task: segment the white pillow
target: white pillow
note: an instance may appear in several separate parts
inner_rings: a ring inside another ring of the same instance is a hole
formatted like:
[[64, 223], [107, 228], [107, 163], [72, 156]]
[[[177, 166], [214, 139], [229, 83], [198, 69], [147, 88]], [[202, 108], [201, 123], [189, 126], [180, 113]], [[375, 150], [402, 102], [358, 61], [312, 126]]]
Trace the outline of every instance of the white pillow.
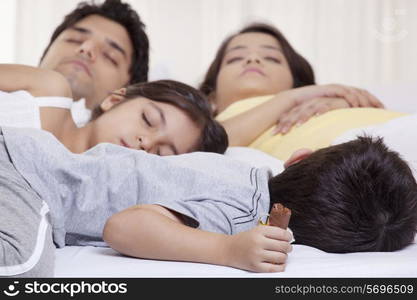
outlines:
[[244, 147], [229, 147], [225, 153], [225, 155], [234, 159], [241, 161], [258, 168], [267, 167], [271, 169], [274, 176], [280, 173], [284, 170], [283, 162], [272, 156], [264, 152], [252, 148]]

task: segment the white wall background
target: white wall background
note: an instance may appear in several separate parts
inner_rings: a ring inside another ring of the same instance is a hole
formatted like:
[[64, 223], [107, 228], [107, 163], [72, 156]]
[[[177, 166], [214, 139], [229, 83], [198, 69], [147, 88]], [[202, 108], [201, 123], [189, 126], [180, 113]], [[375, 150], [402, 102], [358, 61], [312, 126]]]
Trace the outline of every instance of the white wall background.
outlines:
[[[230, 33], [251, 21], [267, 21], [276, 25], [287, 37], [294, 47], [312, 63], [319, 83], [335, 82], [360, 86], [369, 86], [410, 82], [417, 82], [417, 1], [413, 0], [162, 0], [126, 0], [136, 9], [146, 24], [151, 44], [151, 79], [170, 78], [179, 80], [195, 85], [201, 80], [221, 41]], [[79, 0], [0, 0], [0, 32], [2, 39], [0, 50], [0, 62], [11, 62], [36, 65], [48, 41], [53, 30], [67, 13], [75, 7]]]

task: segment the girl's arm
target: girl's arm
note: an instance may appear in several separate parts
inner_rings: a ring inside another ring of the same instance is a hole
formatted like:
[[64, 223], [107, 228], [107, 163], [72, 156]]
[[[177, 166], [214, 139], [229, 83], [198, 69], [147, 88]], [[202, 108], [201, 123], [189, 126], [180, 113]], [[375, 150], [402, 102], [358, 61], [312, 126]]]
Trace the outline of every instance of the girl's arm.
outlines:
[[112, 248], [126, 255], [142, 258], [208, 263], [229, 266], [257, 272], [276, 272], [284, 270], [287, 254], [291, 249], [290, 241], [292, 236], [286, 231], [277, 227], [265, 226], [258, 226], [251, 230], [234, 235], [227, 235], [203, 231], [184, 225], [182, 221], [181, 216], [161, 206], [155, 205], [141, 205], [123, 211], [112, 216], [106, 223], [103, 234], [103, 238]]
[[[318, 113], [322, 113], [328, 110], [346, 107], [346, 104], [351, 107], [383, 107], [380, 101], [366, 91], [350, 87], [333, 84], [327, 85], [316, 85], [297, 88], [281, 92], [270, 100], [254, 108], [236, 116], [221, 122], [229, 135], [229, 146], [246, 146], [253, 142], [257, 137], [276, 124], [282, 119], [281, 125], [275, 133], [279, 132], [286, 133], [290, 127], [298, 123], [303, 122], [312, 116]], [[289, 110], [293, 112], [293, 115], [288, 115]], [[297, 107], [303, 108], [297, 111]]]
[[7, 92], [11, 92], [19, 90], [26, 90], [34, 96], [60, 96], [73, 98], [70, 87], [64, 76], [59, 73], [52, 70], [43, 69], [29, 66], [14, 64], [0, 64], [0, 90]]

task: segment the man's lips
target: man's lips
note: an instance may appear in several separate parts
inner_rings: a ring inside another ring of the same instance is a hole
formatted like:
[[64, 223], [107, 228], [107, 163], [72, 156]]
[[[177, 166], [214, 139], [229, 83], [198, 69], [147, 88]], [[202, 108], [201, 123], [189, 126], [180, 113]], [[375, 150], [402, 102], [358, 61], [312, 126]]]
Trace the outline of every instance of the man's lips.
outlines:
[[72, 60], [67, 62], [75, 65], [82, 69], [86, 72], [89, 77], [92, 77], [91, 71], [90, 70], [88, 66], [88, 65], [83, 62], [79, 60]]
[[241, 75], [245, 75], [244, 74], [252, 72], [257, 73], [263, 76], [265, 76], [265, 73], [261, 70], [257, 68], [246, 68], [241, 74]]

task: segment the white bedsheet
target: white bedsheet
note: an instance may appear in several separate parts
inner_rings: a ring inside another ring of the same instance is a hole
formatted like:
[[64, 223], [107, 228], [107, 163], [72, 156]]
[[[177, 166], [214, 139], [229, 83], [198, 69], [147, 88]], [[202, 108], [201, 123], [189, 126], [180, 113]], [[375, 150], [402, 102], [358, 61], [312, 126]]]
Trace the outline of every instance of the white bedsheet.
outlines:
[[413, 244], [400, 251], [393, 252], [334, 254], [327, 253], [311, 247], [296, 244], [289, 256], [286, 271], [279, 273], [254, 273], [229, 267], [197, 263], [166, 261], [149, 260], [133, 258], [120, 255], [110, 248], [88, 247], [67, 247], [57, 250], [56, 267], [56, 277], [169, 277], [284, 277], [288, 278], [293, 277], [417, 277], [417, 244]]

